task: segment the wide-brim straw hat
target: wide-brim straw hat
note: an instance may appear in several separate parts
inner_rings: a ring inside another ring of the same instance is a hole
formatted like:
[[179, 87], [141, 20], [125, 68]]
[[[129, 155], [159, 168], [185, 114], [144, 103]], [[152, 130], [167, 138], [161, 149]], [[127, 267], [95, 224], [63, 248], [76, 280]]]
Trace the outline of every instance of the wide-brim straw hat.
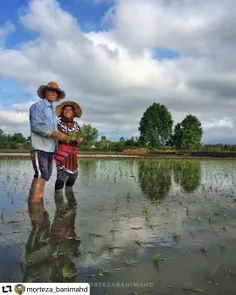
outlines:
[[75, 117], [80, 118], [82, 114], [82, 111], [80, 107], [76, 102], [72, 101], [64, 101], [64, 102], [57, 106], [55, 110], [56, 112], [57, 117], [61, 117], [62, 111], [64, 107], [68, 106], [72, 106], [74, 110], [75, 116]]
[[57, 102], [58, 101], [59, 101], [65, 98], [65, 92], [61, 89], [59, 87], [57, 83], [53, 81], [50, 82], [46, 85], [42, 85], [38, 88], [37, 93], [40, 98], [43, 99], [45, 98], [45, 91], [48, 90], [53, 90], [57, 92], [58, 94]]

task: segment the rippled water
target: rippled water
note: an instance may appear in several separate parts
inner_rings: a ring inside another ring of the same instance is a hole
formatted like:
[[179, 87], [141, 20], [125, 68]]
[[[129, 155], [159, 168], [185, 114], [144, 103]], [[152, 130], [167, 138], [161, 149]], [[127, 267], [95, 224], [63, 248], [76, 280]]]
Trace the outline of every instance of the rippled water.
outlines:
[[235, 216], [236, 202], [235, 187], [236, 161], [221, 161], [137, 159], [104, 160], [94, 159], [80, 159], [80, 173], [74, 188], [74, 196], [77, 202], [77, 208], [67, 208], [54, 203], [55, 166], [51, 180], [46, 185], [44, 204], [28, 208], [27, 198], [33, 172], [30, 160], [0, 159], [1, 172], [0, 177], [1, 213], [0, 236], [0, 280], [7, 282], [50, 282], [90, 282], [92, 294], [185, 294], [185, 292], [202, 291], [211, 294], [234, 294], [236, 289], [236, 258], [234, 254], [236, 220]]

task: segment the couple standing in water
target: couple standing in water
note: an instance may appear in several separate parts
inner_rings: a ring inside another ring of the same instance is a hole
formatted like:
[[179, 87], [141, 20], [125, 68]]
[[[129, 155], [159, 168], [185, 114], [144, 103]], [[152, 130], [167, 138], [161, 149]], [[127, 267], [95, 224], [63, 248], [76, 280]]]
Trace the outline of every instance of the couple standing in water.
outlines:
[[55, 185], [55, 201], [59, 203], [63, 203], [63, 189], [65, 188], [68, 204], [72, 206], [76, 204], [72, 189], [75, 182], [78, 176], [78, 163], [77, 156], [80, 145], [83, 141], [79, 124], [73, 118], [80, 118], [82, 114], [82, 110], [76, 102], [70, 101], [66, 101], [55, 107], [55, 103], [65, 98], [65, 92], [61, 90], [56, 82], [50, 82], [46, 85], [43, 85], [38, 88], [37, 93], [41, 100], [32, 105], [30, 109], [30, 127], [31, 131], [30, 142], [30, 149], [33, 167], [35, 172], [31, 185], [28, 199], [29, 203], [40, 203], [43, 199], [45, 184], [51, 177], [53, 164], [54, 159], [57, 167], [57, 179]]

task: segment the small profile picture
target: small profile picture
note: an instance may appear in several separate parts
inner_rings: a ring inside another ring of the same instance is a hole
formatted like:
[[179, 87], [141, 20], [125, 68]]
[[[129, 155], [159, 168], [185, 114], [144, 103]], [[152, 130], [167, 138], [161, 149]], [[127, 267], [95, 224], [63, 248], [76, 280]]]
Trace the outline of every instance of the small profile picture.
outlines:
[[23, 294], [25, 291], [25, 286], [22, 284], [17, 284], [14, 289], [15, 291], [15, 293], [19, 294]]

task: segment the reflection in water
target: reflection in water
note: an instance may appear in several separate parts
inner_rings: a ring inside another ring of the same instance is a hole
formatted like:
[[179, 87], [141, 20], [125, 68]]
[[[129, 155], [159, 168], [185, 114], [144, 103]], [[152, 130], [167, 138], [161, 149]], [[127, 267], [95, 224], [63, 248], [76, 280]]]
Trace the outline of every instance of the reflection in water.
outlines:
[[158, 161], [148, 159], [150, 160], [142, 160], [138, 162], [139, 168], [139, 176], [138, 174], [140, 186], [145, 195], [152, 200], [156, 200], [165, 198], [168, 194], [170, 190], [171, 184], [171, 174], [172, 166], [169, 161]]
[[70, 207], [68, 208], [62, 205], [57, 207], [55, 215], [52, 225], [51, 230], [52, 252], [52, 262], [51, 264], [52, 270], [50, 278], [50, 281], [55, 282], [64, 282], [62, 281], [70, 282], [74, 281], [77, 272], [76, 267], [72, 260], [75, 257], [79, 257], [78, 247], [81, 241], [76, 239], [75, 226], [76, 208]]
[[80, 175], [82, 176], [86, 176], [85, 175], [90, 177], [93, 176], [97, 169], [97, 160], [91, 159], [93, 160], [89, 159], [80, 159], [79, 164]]
[[73, 190], [67, 193], [68, 204], [60, 202], [56, 202], [56, 209], [54, 219], [51, 228], [48, 213], [44, 209], [43, 203], [38, 204], [36, 203], [29, 204], [29, 212], [32, 226], [32, 230], [26, 245], [26, 251], [25, 260], [22, 265], [23, 273], [23, 282], [71, 282], [75, 280], [77, 271], [74, 263], [73, 262], [73, 258], [79, 256], [79, 250], [80, 240], [77, 239], [75, 229], [76, 207], [74, 203], [74, 199]]
[[51, 249], [48, 242], [50, 238], [50, 222], [48, 214], [45, 210], [44, 212], [43, 202], [39, 203], [29, 203], [28, 207], [31, 221], [32, 229], [28, 241], [26, 245], [26, 250], [24, 258], [24, 262], [22, 266], [24, 274], [23, 277], [23, 282], [40, 281], [44, 282], [48, 281], [49, 273], [49, 261]]
[[148, 159], [150, 160], [142, 160], [138, 162], [139, 168], [139, 180], [140, 186], [145, 195], [152, 200], [156, 200], [165, 198], [168, 194], [170, 190], [171, 186], [171, 176], [173, 171], [174, 178], [175, 182], [179, 184], [184, 191], [188, 193], [192, 192], [198, 188], [200, 184], [201, 178], [201, 166], [200, 162], [196, 161], [176, 161], [174, 160], [170, 161], [166, 160], [164, 161], [162, 160], [158, 161]]
[[[24, 282], [29, 281], [47, 282], [51, 281], [89, 281], [93, 287], [91, 294], [103, 295], [107, 293], [123, 295], [132, 294], [181, 294], [183, 287], [200, 288], [210, 294], [234, 294], [236, 280], [230, 275], [235, 269], [236, 261], [234, 253], [236, 221], [234, 217], [236, 192], [236, 162], [227, 161], [201, 161], [178, 159], [159, 159], [149, 160], [119, 161], [96, 161], [96, 167], [81, 164], [89, 173], [83, 176], [83, 181], [79, 178], [75, 185], [75, 191], [81, 194], [80, 202], [81, 208], [77, 217], [74, 207], [68, 210], [68, 204], [56, 204], [55, 216], [50, 216], [50, 222], [42, 204], [32, 205], [30, 209], [32, 225], [32, 232], [26, 237], [27, 264], [23, 264]], [[4, 216], [6, 224], [0, 224], [2, 233], [1, 258], [2, 281], [22, 281], [16, 269], [11, 274], [9, 266], [16, 266], [15, 247], [23, 242], [17, 232], [25, 234], [25, 221], [22, 198], [25, 188], [23, 180], [21, 185], [15, 186], [13, 181], [16, 176], [14, 165], [11, 170], [6, 170], [12, 178], [8, 183], [7, 174], [2, 173], [1, 177], [3, 201], [2, 207], [14, 197], [18, 212]], [[84, 245], [84, 255], [79, 255], [79, 241], [74, 240], [77, 232], [77, 222], [80, 228], [79, 233]], [[220, 281], [219, 286], [213, 283], [209, 284], [209, 277], [217, 265], [221, 265], [215, 273], [214, 282]], [[124, 288], [110, 287], [114, 284], [127, 283], [140, 285]], [[147, 282], [153, 283], [153, 292], [148, 286], [145, 291], [142, 287]], [[210, 254], [209, 259], [202, 255], [202, 249], [208, 249]], [[166, 197], [161, 205], [155, 206], [158, 202], [153, 199]], [[158, 274], [153, 264], [154, 259], [159, 261]], [[80, 268], [80, 276], [75, 276], [75, 265]], [[97, 283], [105, 283], [107, 287], [95, 287]], [[144, 193], [152, 200], [143, 200]], [[6, 242], [12, 249], [5, 251]], [[50, 191], [44, 200], [50, 201]], [[132, 267], [132, 261], [137, 261], [137, 267]], [[159, 260], [160, 253], [165, 261]], [[144, 192], [140, 195], [140, 186]], [[193, 194], [189, 192], [198, 189]], [[19, 195], [13, 193], [15, 189]], [[51, 208], [51, 201], [47, 207]], [[53, 185], [49, 189], [54, 190]]]
[[178, 183], [182, 188], [185, 192], [189, 193], [194, 191], [199, 187], [201, 179], [201, 165], [199, 161], [175, 161], [173, 164], [174, 179], [176, 183]]

